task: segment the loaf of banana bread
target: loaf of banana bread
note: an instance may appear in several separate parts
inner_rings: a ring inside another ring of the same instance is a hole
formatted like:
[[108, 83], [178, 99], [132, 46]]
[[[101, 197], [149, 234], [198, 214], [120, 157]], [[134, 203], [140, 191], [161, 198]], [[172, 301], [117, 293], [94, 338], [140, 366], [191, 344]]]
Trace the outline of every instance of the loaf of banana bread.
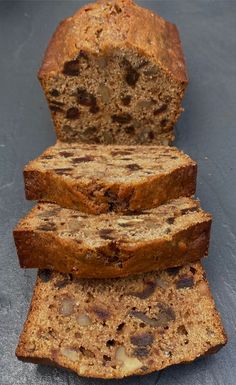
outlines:
[[47, 201], [56, 203], [63, 207], [78, 209], [81, 211], [96, 214], [111, 211], [125, 212], [138, 211], [155, 207], [169, 200], [183, 196], [192, 196], [195, 192], [196, 184], [197, 164], [186, 155], [175, 148], [166, 146], [112, 146], [58, 143], [49, 148], [39, 157], [28, 164], [24, 171], [26, 197], [30, 199]]
[[173, 127], [182, 110], [181, 103], [188, 80], [178, 31], [175, 25], [165, 20], [151, 11], [140, 7], [131, 0], [102, 0], [83, 7], [71, 17], [60, 23], [51, 40], [38, 75], [47, 99], [56, 129], [57, 137], [63, 141], [110, 144], [114, 143], [127, 145], [144, 143], [169, 144], [174, 138]]
[[226, 343], [227, 339], [208, 286], [203, 269], [200, 262], [182, 267], [128, 278], [108, 280], [86, 280], [73, 278], [72, 276], [48, 271], [40, 271], [27, 320], [20, 338], [16, 353], [20, 360], [36, 363], [51, 363], [71, 370], [82, 376], [108, 378], [120, 378], [135, 374], [141, 375], [161, 369], [174, 364], [190, 362], [202, 355], [215, 352]]
[[75, 210], [62, 208], [56, 204], [40, 203], [23, 219], [19, 223], [14, 231], [14, 236], [21, 267], [32, 268], [46, 268], [67, 273], [72, 273], [83, 278], [91, 278], [118, 277], [181, 265], [185, 263], [195, 261], [207, 254], [208, 249], [211, 221], [211, 216], [200, 208], [198, 202], [190, 198], [181, 198], [171, 201], [154, 209], [147, 210], [140, 214], [126, 215], [112, 213], [97, 215], [85, 214]]

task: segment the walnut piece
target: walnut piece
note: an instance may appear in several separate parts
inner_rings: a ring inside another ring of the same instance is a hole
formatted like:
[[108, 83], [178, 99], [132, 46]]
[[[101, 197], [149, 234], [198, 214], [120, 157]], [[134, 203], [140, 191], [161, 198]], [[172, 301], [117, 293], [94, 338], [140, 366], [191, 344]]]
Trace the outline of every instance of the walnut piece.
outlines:
[[66, 348], [61, 348], [61, 350], [60, 351], [63, 356], [70, 360], [74, 362], [79, 360], [81, 355], [81, 353], [69, 348], [68, 348], [64, 347]]
[[80, 313], [77, 317], [78, 322], [80, 326], [88, 326], [92, 324], [92, 322], [90, 318], [86, 314]]
[[103, 103], [107, 104], [110, 102], [111, 94], [110, 88], [103, 84], [100, 84], [98, 88], [98, 92], [100, 95], [103, 102]]
[[64, 316], [69, 316], [73, 314], [74, 310], [74, 306], [75, 304], [73, 299], [69, 297], [64, 297], [61, 299], [60, 310], [60, 314]]
[[117, 362], [118, 360], [122, 365], [121, 367], [125, 373], [131, 373], [138, 369], [140, 369], [143, 365], [143, 363], [141, 361], [134, 357], [129, 357], [126, 352], [124, 347], [122, 346], [121, 346], [117, 349], [115, 357], [116, 357]]

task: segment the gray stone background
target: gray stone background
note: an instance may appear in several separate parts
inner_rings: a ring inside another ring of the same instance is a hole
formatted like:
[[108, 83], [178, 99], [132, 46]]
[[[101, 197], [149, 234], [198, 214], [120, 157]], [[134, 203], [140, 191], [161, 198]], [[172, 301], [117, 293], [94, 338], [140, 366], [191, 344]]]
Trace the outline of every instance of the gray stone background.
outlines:
[[177, 126], [177, 137], [176, 144], [199, 162], [197, 197], [201, 198], [202, 206], [213, 214], [214, 220], [209, 258], [204, 263], [216, 303], [221, 313], [229, 339], [229, 344], [216, 355], [201, 359], [190, 365], [176, 366], [145, 377], [135, 377], [119, 381], [106, 381], [80, 378], [73, 374], [60, 369], [21, 363], [15, 358], [14, 353], [18, 337], [25, 319], [35, 278], [35, 271], [19, 269], [12, 237], [12, 229], [20, 217], [25, 214], [33, 204], [24, 200], [22, 169], [25, 164], [54, 142], [55, 138], [47, 107], [36, 76], [44, 50], [53, 31], [60, 20], [72, 14], [85, 1], [30, 1], [0, 1], [0, 263], [0, 385], [48, 385], [52, 384], [85, 385], [119, 384], [124, 385], [165, 385], [236, 385], [236, 345], [235, 341], [236, 325], [236, 202], [236, 180], [235, 176], [236, 152], [236, 1], [193, 0], [137, 1], [141, 4], [154, 10], [178, 25], [182, 39], [188, 65], [190, 83], [184, 103], [185, 111]]

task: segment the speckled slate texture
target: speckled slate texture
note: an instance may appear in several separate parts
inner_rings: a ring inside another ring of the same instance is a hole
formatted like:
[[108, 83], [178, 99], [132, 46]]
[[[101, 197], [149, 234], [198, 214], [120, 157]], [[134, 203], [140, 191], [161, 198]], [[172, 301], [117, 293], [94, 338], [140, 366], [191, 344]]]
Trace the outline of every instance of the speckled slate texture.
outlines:
[[72, 14], [85, 1], [35, 1], [0, 1], [0, 195], [0, 380], [0, 385], [49, 385], [53, 384], [84, 385], [103, 385], [107, 384], [134, 385], [235, 385], [236, 373], [236, 198], [236, 16], [236, 1], [200, 1], [196, 0], [150, 1], [146, 0], [137, 2], [156, 11], [163, 16], [176, 23], [179, 27], [186, 55], [191, 82], [184, 102], [185, 111], [177, 127], [177, 137], [176, 144], [198, 161], [199, 166], [197, 195], [201, 199], [203, 207], [214, 215], [214, 220], [209, 259], [205, 261], [206, 270], [217, 305], [221, 313], [229, 338], [229, 344], [216, 355], [201, 359], [191, 365], [177, 366], [145, 377], [133, 378], [117, 381], [106, 381], [80, 378], [73, 374], [60, 369], [21, 363], [15, 358], [14, 353], [20, 331], [25, 320], [35, 278], [35, 271], [24, 271], [19, 269], [11, 232], [18, 219], [28, 211], [33, 204], [24, 200], [22, 173], [23, 165], [40, 153], [55, 140], [47, 106], [36, 77], [36, 73], [49, 38], [60, 20]]

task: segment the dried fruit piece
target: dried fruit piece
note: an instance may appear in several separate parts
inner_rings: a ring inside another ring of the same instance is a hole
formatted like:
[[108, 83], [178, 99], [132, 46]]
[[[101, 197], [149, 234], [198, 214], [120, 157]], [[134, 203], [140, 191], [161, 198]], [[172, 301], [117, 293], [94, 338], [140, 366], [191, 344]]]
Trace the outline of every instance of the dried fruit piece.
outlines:
[[51, 155], [44, 155], [43, 154], [42, 159], [44, 159], [48, 160], [53, 158], [53, 156]]
[[111, 357], [106, 355], [103, 355], [104, 364], [106, 365], [111, 361]]
[[51, 111], [56, 112], [63, 112], [63, 109], [60, 107], [56, 105], [50, 104], [49, 107]]
[[39, 276], [42, 281], [46, 283], [50, 281], [52, 275], [52, 271], [48, 269], [43, 269], [45, 270], [39, 270]]
[[60, 96], [60, 92], [58, 90], [54, 89], [51, 89], [53, 90], [49, 90], [51, 91], [49, 92], [51, 96], [56, 97]]
[[136, 84], [138, 80], [140, 75], [136, 69], [132, 67], [130, 63], [127, 66], [125, 76], [125, 80], [128, 85], [134, 87]]
[[92, 94], [86, 91], [86, 89], [82, 88], [78, 88], [77, 91], [77, 99], [79, 104], [90, 107], [96, 105], [96, 97]]
[[147, 357], [149, 354], [149, 352], [147, 348], [145, 347], [138, 347], [133, 350], [133, 354], [138, 357]]
[[100, 110], [100, 108], [95, 104], [91, 106], [89, 110], [91, 113], [95, 114], [99, 112]]
[[174, 276], [178, 275], [179, 271], [180, 271], [181, 267], [174, 267], [166, 269], [166, 271], [170, 276]]
[[145, 299], [150, 297], [155, 291], [156, 286], [156, 282], [155, 282], [149, 281], [151, 282], [146, 282], [146, 286], [143, 291], [139, 292], [129, 292], [128, 295], [131, 295], [137, 297], [141, 299]]
[[141, 333], [143, 334], [134, 335], [130, 337], [130, 340], [133, 345], [140, 346], [148, 346], [153, 344], [154, 338], [152, 334], [150, 333]]
[[92, 322], [90, 318], [87, 314], [83, 313], [79, 313], [81, 314], [77, 314], [79, 315], [76, 317], [78, 322], [80, 326], [88, 326], [92, 324]]
[[63, 157], [67, 158], [73, 156], [73, 152], [66, 151], [62, 151], [58, 154], [61, 155]]
[[129, 95], [124, 95], [126, 96], [123, 96], [122, 95], [121, 100], [124, 106], [128, 106], [130, 104], [131, 100], [131, 96]]
[[167, 218], [166, 222], [169, 224], [173, 224], [175, 220], [175, 218], [174, 217], [171, 217]]
[[132, 120], [132, 116], [131, 115], [127, 113], [122, 113], [124, 114], [115, 114], [111, 116], [113, 122], [115, 122], [121, 124], [129, 123]]
[[142, 170], [141, 169], [143, 168], [141, 167], [137, 164], [133, 163], [135, 164], [130, 164], [126, 165], [126, 169], [127, 168], [132, 171]]
[[65, 105], [64, 102], [63, 102], [56, 100], [51, 100], [50, 102], [51, 104], [56, 106], [61, 107]]
[[115, 346], [116, 343], [114, 339], [110, 340], [109, 339], [106, 343], [106, 345], [107, 347], [111, 347]]
[[73, 119], [78, 119], [80, 114], [78, 108], [74, 107], [72, 107], [68, 109], [66, 113], [66, 118], [68, 119], [75, 120]]
[[199, 207], [191, 207], [193, 208], [189, 208], [181, 209], [181, 214], [184, 214], [182, 215], [186, 214], [200, 210], [199, 209]]
[[80, 51], [80, 52], [78, 56], [78, 60], [79, 58], [83, 60], [83, 59], [87, 61], [88, 60], [88, 56], [86, 52], [87, 51], [81, 50]]
[[158, 304], [157, 307], [159, 308], [159, 312], [156, 314], [154, 318], [150, 318], [144, 313], [140, 311], [132, 310], [130, 313], [130, 315], [137, 318], [141, 320], [145, 323], [151, 326], [156, 327], [165, 327], [171, 321], [175, 320], [175, 314], [173, 310], [169, 306], [162, 304]]
[[79, 348], [80, 351], [83, 355], [84, 356], [88, 358], [94, 358], [95, 356], [95, 355], [91, 350], [87, 349], [82, 346]]
[[108, 240], [106, 239], [110, 240], [109, 239], [113, 240], [114, 238], [114, 233], [112, 236], [113, 230], [114, 229], [109, 229], [110, 228], [106, 229], [101, 229], [99, 232], [99, 236], [103, 239]]
[[143, 365], [141, 361], [136, 358], [130, 357], [127, 354], [124, 347], [122, 346], [121, 346], [117, 349], [115, 357], [116, 357], [117, 362], [118, 361], [122, 364], [122, 368], [124, 372], [128, 373], [129, 372], [133, 373], [132, 372], [142, 367]]
[[181, 276], [179, 280], [176, 283], [176, 288], [179, 289], [188, 288], [192, 288], [194, 286], [194, 282], [193, 277], [183, 276]]
[[72, 162], [75, 164], [87, 162], [93, 161], [94, 159], [94, 157], [92, 156], [85, 156], [81, 157], [77, 157], [72, 159]]
[[117, 326], [117, 331], [120, 332], [122, 331], [125, 325], [125, 323], [123, 322]]
[[79, 63], [78, 59], [76, 59], [71, 61], [65, 62], [63, 70], [63, 74], [65, 75], [72, 76], [78, 76], [80, 72], [79, 69]]
[[160, 123], [161, 126], [164, 127], [168, 124], [168, 120], [166, 119], [162, 119]]
[[112, 151], [111, 150], [111, 155], [114, 156], [121, 156], [130, 155], [131, 153], [131, 151], [116, 150]]
[[55, 224], [52, 222], [49, 222], [42, 224], [38, 226], [38, 230], [43, 231], [55, 231], [57, 227], [56, 224]]
[[66, 174], [65, 175], [69, 172], [73, 171], [73, 169], [71, 168], [58, 168], [54, 169], [54, 171], [55, 172], [60, 175]]
[[155, 327], [159, 326], [158, 321], [154, 318], [149, 318], [146, 314], [141, 311], [131, 310], [130, 315], [134, 317], [139, 319], [144, 322], [144, 323], [149, 325]]
[[128, 134], [134, 134], [135, 130], [134, 126], [132, 125], [124, 127], [124, 131]]
[[83, 132], [85, 135], [91, 135], [97, 132], [97, 128], [94, 126], [88, 126], [90, 127], [86, 127]]
[[161, 303], [157, 304], [157, 306], [159, 308], [159, 312], [156, 318], [159, 324], [159, 326], [166, 326], [170, 321], [174, 321], [176, 318], [174, 310], [169, 306], [165, 304]]
[[160, 107], [154, 110], [154, 115], [158, 115], [167, 110], [167, 104], [162, 104]]
[[109, 311], [109, 310], [103, 308], [99, 305], [94, 304], [94, 305], [90, 307], [90, 310], [95, 313], [95, 314], [100, 320], [105, 321], [109, 319], [111, 315]]
[[188, 335], [188, 333], [184, 325], [180, 325], [179, 327], [178, 325], [177, 331], [179, 334], [184, 335]]
[[191, 265], [190, 270], [193, 275], [195, 274], [197, 270], [193, 267]]

